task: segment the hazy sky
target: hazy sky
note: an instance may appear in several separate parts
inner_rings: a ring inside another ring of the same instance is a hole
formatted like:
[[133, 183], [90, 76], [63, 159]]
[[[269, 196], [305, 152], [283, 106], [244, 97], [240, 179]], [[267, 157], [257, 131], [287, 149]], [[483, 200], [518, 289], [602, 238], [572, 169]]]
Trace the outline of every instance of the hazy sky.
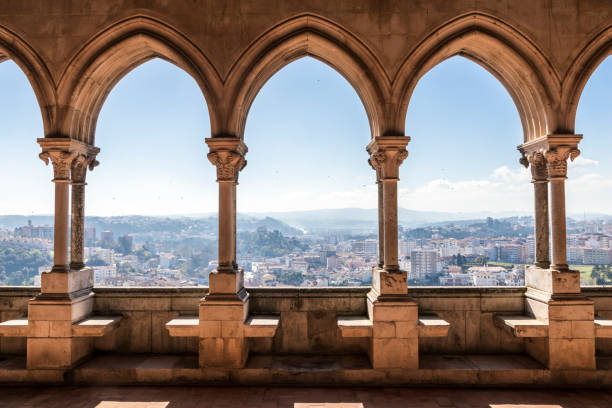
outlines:
[[[365, 148], [370, 136], [366, 114], [358, 96], [346, 80], [325, 64], [306, 57], [287, 66], [270, 79], [256, 98], [249, 114], [245, 135], [248, 164], [239, 177], [238, 211], [255, 212], [351, 207], [374, 208], [377, 204], [373, 170], [368, 166]], [[522, 142], [522, 129], [516, 109], [507, 92], [493, 76], [471, 61], [456, 56], [434, 68], [420, 80], [412, 98], [406, 121], [406, 134], [411, 136], [410, 155], [400, 170], [400, 206], [411, 209], [459, 212], [496, 211], [532, 211], [532, 189], [527, 171], [518, 164], [516, 146]], [[217, 190], [214, 167], [207, 161], [204, 139], [211, 132], [205, 100], [193, 79], [172, 64], [155, 60], [134, 69], [111, 92], [100, 114], [95, 145], [101, 147], [100, 166], [88, 175], [86, 211], [88, 215], [156, 214], [187, 214], [217, 211]], [[27, 79], [15, 64], [9, 61], [0, 64], [0, 115], [0, 174], [3, 193], [0, 202], [0, 214], [51, 214], [53, 206], [52, 169], [37, 158], [40, 151], [35, 138], [43, 136], [40, 111]], [[570, 167], [567, 194], [569, 213], [596, 212], [612, 213], [612, 133], [612, 58], [608, 58], [589, 80], [579, 106], [575, 131], [586, 136], [581, 144], [582, 156]]]

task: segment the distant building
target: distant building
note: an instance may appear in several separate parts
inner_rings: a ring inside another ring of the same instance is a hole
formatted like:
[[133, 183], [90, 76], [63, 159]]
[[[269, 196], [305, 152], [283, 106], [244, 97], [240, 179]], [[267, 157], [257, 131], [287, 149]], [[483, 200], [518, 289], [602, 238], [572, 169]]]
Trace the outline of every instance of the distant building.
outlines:
[[20, 228], [16, 228], [15, 233], [16, 236], [20, 236], [26, 238], [38, 238], [50, 240], [53, 240], [54, 236], [54, 226], [33, 226], [31, 220], [28, 220], [28, 225]]
[[588, 265], [607, 265], [611, 264], [611, 249], [589, 248], [583, 248], [583, 264]]
[[411, 253], [411, 277], [414, 279], [423, 279], [428, 276], [436, 273], [437, 269], [438, 251], [434, 250], [412, 250]]
[[354, 253], [361, 254], [376, 255], [378, 251], [378, 240], [374, 239], [367, 239], [363, 241], [355, 241], [352, 245], [352, 250]]
[[104, 230], [101, 234], [101, 239], [102, 243], [113, 244], [114, 244], [114, 235], [112, 231], [108, 230]]

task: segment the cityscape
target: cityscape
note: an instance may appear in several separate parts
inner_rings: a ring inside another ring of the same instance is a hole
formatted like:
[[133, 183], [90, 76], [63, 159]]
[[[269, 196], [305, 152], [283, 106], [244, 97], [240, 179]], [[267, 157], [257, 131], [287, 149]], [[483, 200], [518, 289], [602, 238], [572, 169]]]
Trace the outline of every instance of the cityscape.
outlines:
[[[95, 269], [95, 285], [123, 287], [207, 286], [209, 273], [217, 267], [217, 219], [214, 214], [207, 217], [87, 217], [85, 232], [85, 255], [88, 265]], [[311, 230], [292, 226], [276, 218], [238, 215], [237, 250], [238, 265], [245, 270], [245, 286], [258, 287], [296, 286], [301, 287], [362, 286], [371, 285], [371, 269], [378, 264], [378, 241], [375, 229], [362, 223], [347, 221], [331, 229], [323, 229], [320, 222]], [[417, 227], [399, 226], [399, 267], [408, 272], [409, 286], [523, 286], [526, 267], [533, 263], [534, 253], [533, 218], [528, 216], [425, 223]], [[0, 227], [0, 285], [40, 285], [40, 273], [51, 269], [53, 244], [52, 217], [35, 216], [35, 221], [21, 216], [2, 216]], [[612, 283], [612, 221], [603, 217], [599, 219], [568, 220], [567, 252], [569, 264], [581, 271], [582, 285], [599, 285]]]

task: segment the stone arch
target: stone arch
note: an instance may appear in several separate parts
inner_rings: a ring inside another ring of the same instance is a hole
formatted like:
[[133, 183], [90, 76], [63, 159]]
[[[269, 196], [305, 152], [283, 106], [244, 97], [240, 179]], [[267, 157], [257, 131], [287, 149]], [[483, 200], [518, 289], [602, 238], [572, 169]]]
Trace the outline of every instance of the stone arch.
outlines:
[[9, 59], [15, 62], [25, 74], [29, 81], [36, 96], [41, 111], [44, 133], [48, 134], [53, 127], [55, 120], [56, 93], [53, 79], [50, 73], [42, 59], [31, 46], [16, 34], [4, 27], [0, 26], [0, 63]]
[[202, 91], [209, 111], [211, 128], [214, 132], [219, 122], [215, 109], [222, 85], [218, 74], [203, 53], [185, 36], [170, 26], [158, 20], [143, 16], [136, 16], [117, 22], [99, 33], [84, 46], [71, 61], [62, 75], [58, 92], [61, 108], [61, 115], [56, 133], [74, 138], [93, 145], [95, 138], [95, 130], [98, 116], [106, 98], [115, 85], [134, 68], [143, 63], [154, 58], [159, 58], [176, 65], [192, 76]]
[[591, 76], [599, 66], [608, 56], [612, 55], [612, 26], [608, 26], [591, 39], [574, 60], [565, 77], [563, 82], [561, 127], [567, 133], [574, 133], [575, 129], [575, 121], [577, 109], [583, 90]]
[[453, 56], [459, 55], [467, 58], [482, 66], [499, 80], [512, 97], [520, 117], [524, 133], [524, 142], [550, 133], [558, 128], [555, 106], [559, 104], [560, 84], [558, 76], [552, 65], [529, 39], [513, 27], [493, 17], [478, 13], [472, 13], [453, 20], [437, 28], [414, 49], [402, 65], [394, 81], [394, 99], [397, 103], [397, 113], [394, 127], [403, 128], [411, 96], [420, 78], [436, 65]]
[[343, 28], [318, 16], [310, 15], [300, 15], [281, 23], [269, 30], [252, 43], [233, 65], [228, 77], [225, 98], [228, 113], [225, 128], [227, 134], [243, 138], [247, 115], [256, 96], [267, 80], [283, 67], [300, 58], [310, 56], [328, 65], [337, 71], [353, 86], [364, 106], [370, 125], [372, 136], [380, 135], [385, 132], [384, 117], [385, 101], [390, 90], [389, 81], [380, 62], [370, 50], [355, 36]]

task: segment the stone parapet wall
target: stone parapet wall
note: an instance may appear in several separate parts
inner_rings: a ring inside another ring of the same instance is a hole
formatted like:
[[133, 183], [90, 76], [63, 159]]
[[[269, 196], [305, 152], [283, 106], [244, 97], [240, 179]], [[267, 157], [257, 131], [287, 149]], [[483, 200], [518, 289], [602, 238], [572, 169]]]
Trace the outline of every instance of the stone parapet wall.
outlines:
[[[370, 288], [359, 288], [249, 288], [251, 312], [257, 314], [276, 314], [281, 316], [280, 326], [275, 337], [271, 339], [251, 339], [251, 351], [258, 353], [291, 354], [329, 354], [366, 352], [367, 339], [342, 338], [336, 325], [336, 315], [366, 315], [366, 295]], [[409, 289], [412, 298], [418, 303], [421, 314], [434, 313], [451, 323], [448, 338], [423, 338], [419, 340], [422, 354], [524, 353], [524, 341], [493, 325], [493, 314], [523, 314], [525, 288], [419, 287]], [[120, 315], [124, 317], [119, 328], [114, 334], [96, 340], [96, 349], [128, 353], [198, 353], [197, 338], [170, 337], [164, 325], [170, 320], [182, 315], [197, 315], [199, 301], [208, 292], [207, 288], [95, 288], [94, 314], [111, 316]], [[32, 287], [2, 287], [0, 291], [0, 314], [2, 321], [27, 315], [27, 301], [36, 295], [40, 289]], [[584, 295], [594, 300], [596, 313], [601, 317], [612, 318], [612, 287], [583, 287]], [[25, 354], [25, 339], [0, 337], [0, 349], [3, 354]], [[598, 339], [598, 353], [612, 354], [612, 340]]]

